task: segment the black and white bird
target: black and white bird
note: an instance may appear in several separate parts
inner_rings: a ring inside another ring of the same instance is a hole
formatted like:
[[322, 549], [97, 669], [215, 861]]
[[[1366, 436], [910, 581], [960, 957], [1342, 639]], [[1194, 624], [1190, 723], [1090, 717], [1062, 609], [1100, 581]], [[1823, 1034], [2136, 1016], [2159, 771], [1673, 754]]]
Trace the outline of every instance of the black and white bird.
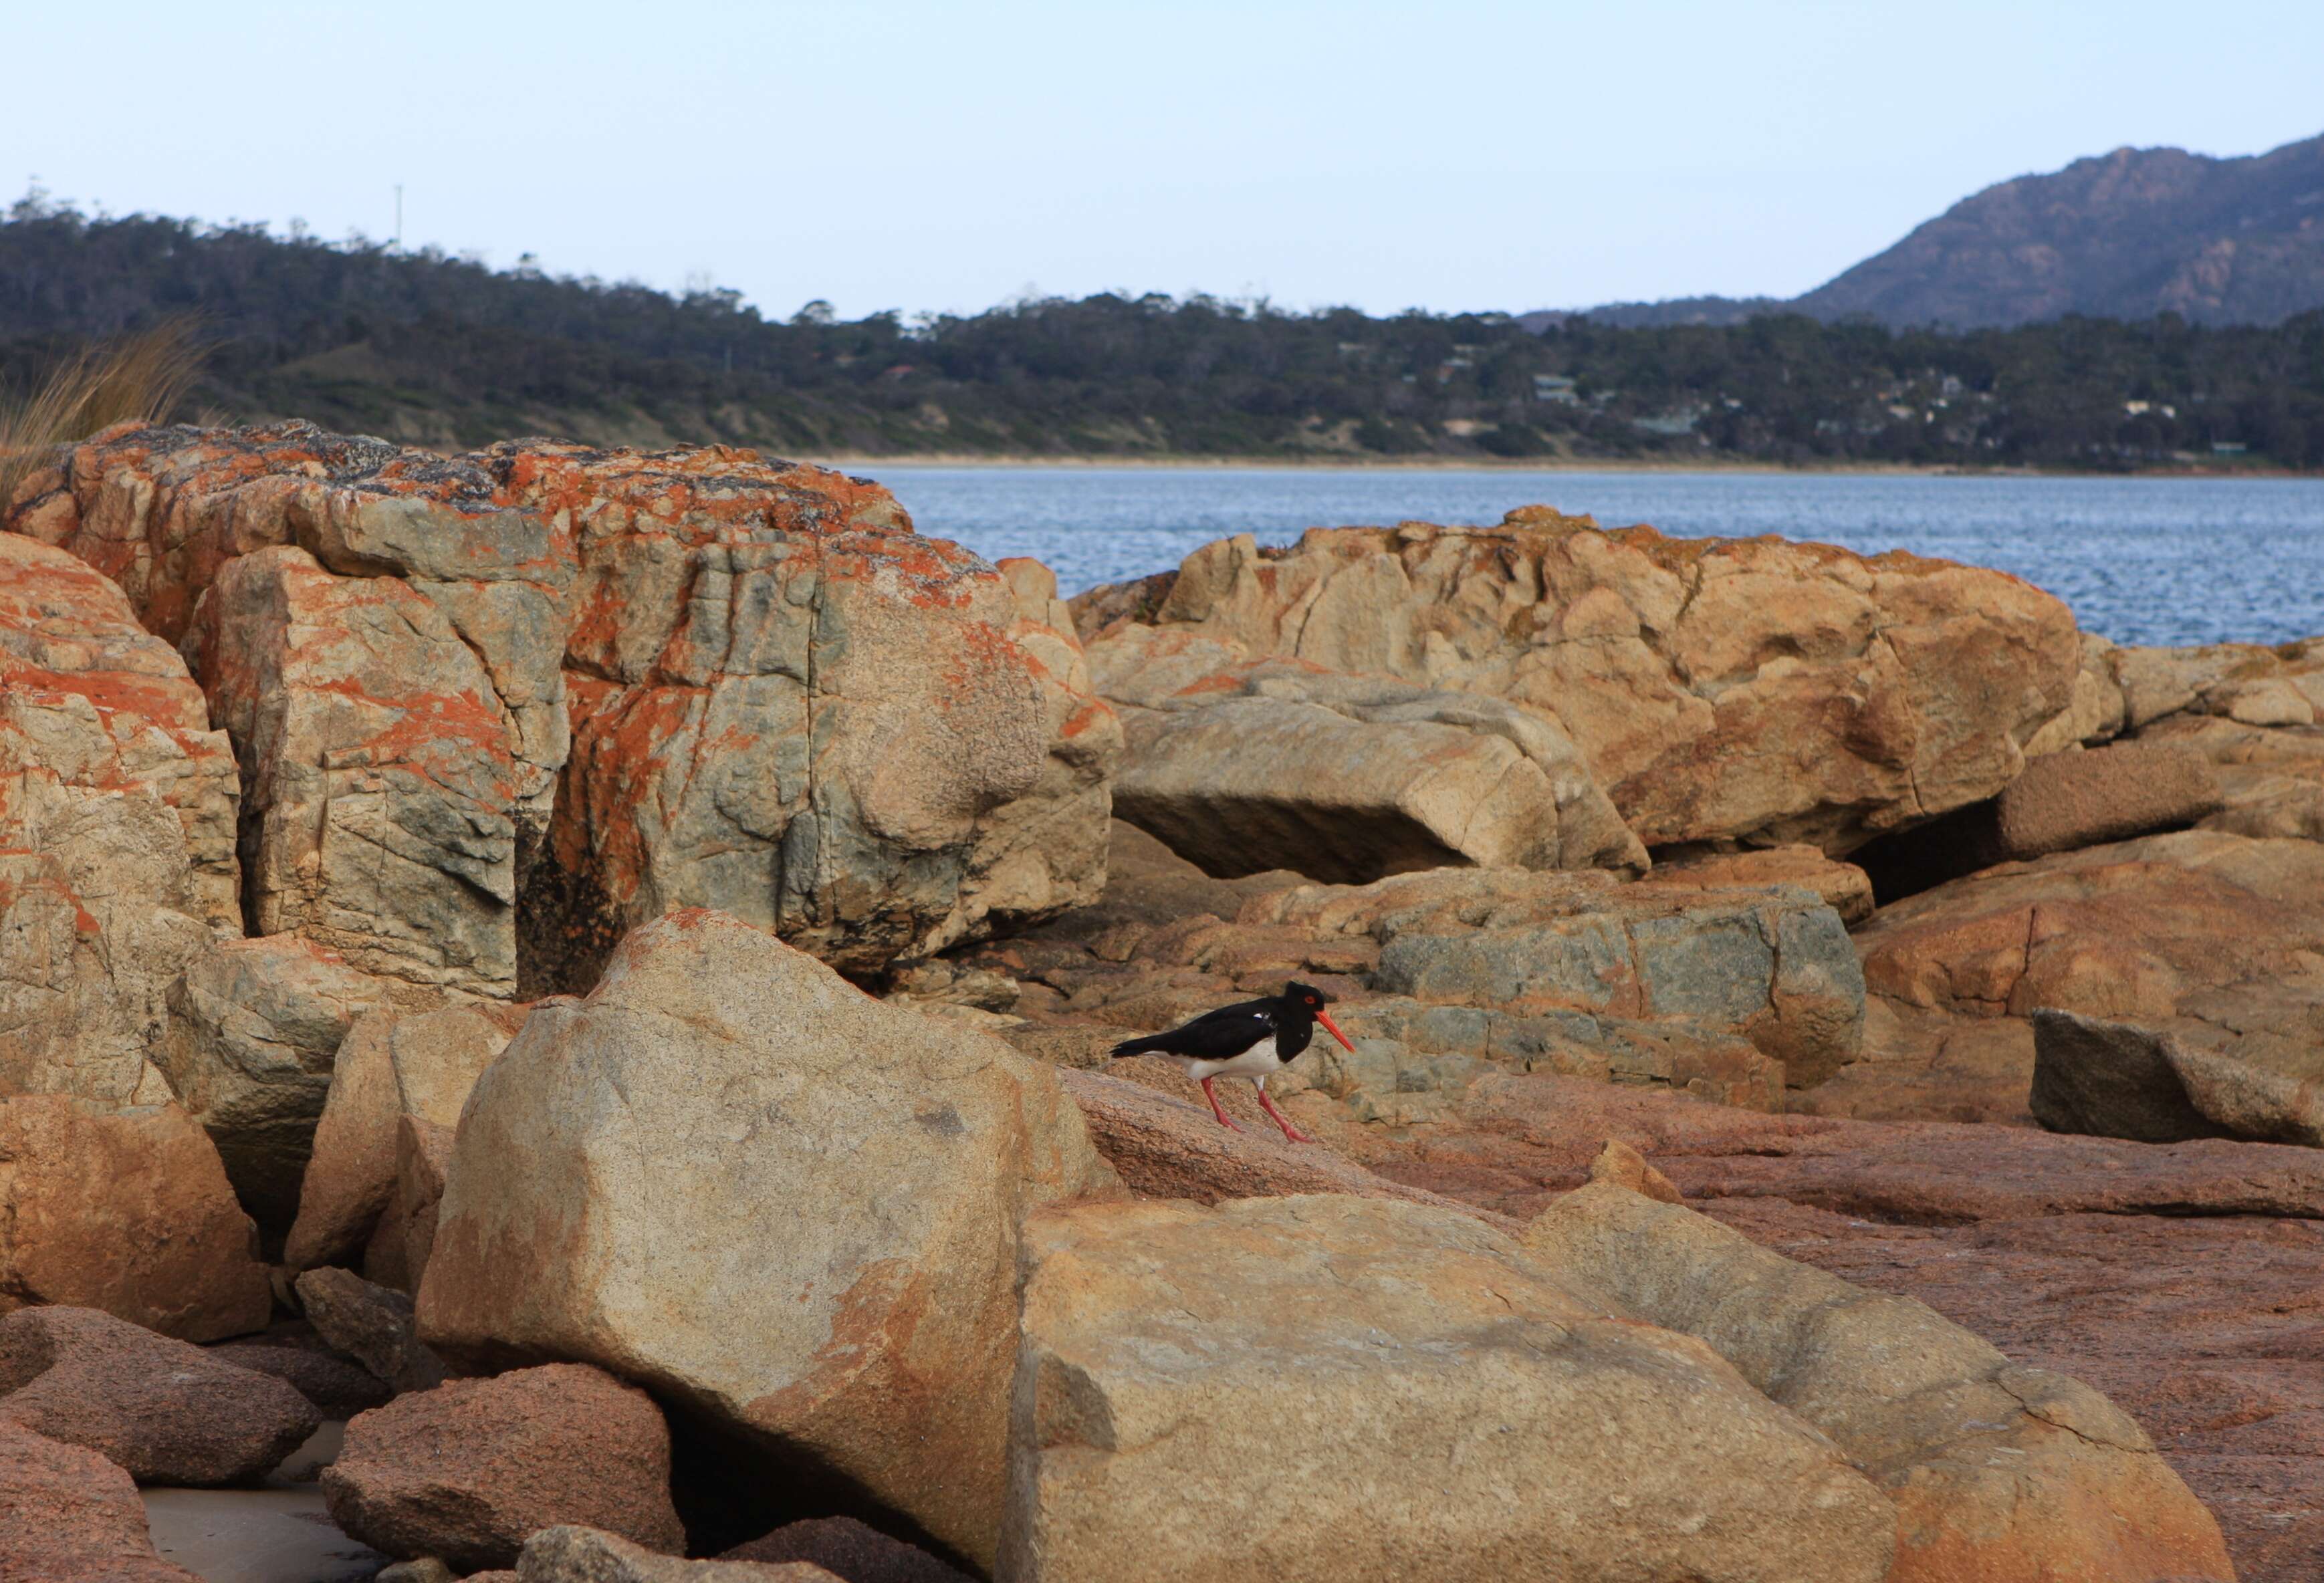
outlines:
[[1318, 1022], [1351, 1053], [1355, 1048], [1323, 1008], [1333, 999], [1314, 988], [1294, 981], [1277, 997], [1253, 1000], [1213, 1010], [1167, 1032], [1120, 1043], [1111, 1052], [1115, 1058], [1154, 1054], [1173, 1058], [1201, 1085], [1221, 1126], [1241, 1130], [1224, 1112], [1212, 1085], [1218, 1075], [1247, 1075], [1256, 1085], [1260, 1104], [1291, 1142], [1312, 1142], [1277, 1109], [1266, 1092], [1266, 1079], [1307, 1049]]

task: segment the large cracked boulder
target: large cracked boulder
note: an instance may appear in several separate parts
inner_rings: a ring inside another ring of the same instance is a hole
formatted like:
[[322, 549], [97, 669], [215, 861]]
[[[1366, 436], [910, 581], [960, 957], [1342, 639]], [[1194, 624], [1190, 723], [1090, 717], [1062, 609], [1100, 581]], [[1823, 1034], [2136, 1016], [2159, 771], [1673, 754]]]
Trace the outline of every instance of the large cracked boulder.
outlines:
[[1024, 1306], [1011, 1418], [1009, 1522], [999, 1573], [1013, 1579], [1323, 1579], [1637, 1578], [1807, 1583], [1885, 1579], [1896, 1545], [1896, 1510], [1822, 1435], [1766, 1398], [1699, 1340], [1607, 1315], [1603, 1299], [1533, 1262], [1511, 1238], [1466, 1214], [1396, 1201], [1330, 1196], [1251, 1199], [1207, 1208], [1163, 1201], [1047, 1210], [1028, 1225]]
[[1646, 854], [1600, 790], [1579, 749], [1552, 721], [1494, 697], [1333, 672], [1303, 661], [1252, 660], [1233, 642], [1169, 629], [1130, 627], [1093, 648], [1091, 662], [1102, 691], [1123, 711], [1130, 749], [1114, 788], [1119, 813], [1213, 874], [1234, 876], [1287, 867], [1327, 881], [1360, 883], [1390, 873], [1465, 863], [1489, 867], [1644, 869]]
[[514, 993], [517, 762], [511, 750], [511, 723], [479, 659], [434, 604], [398, 578], [333, 576], [304, 550], [284, 546], [233, 559], [203, 595], [184, 647], [241, 759], [246, 880], [255, 933], [297, 934], [333, 951], [366, 973], [504, 999]]
[[435, 1557], [462, 1571], [514, 1565], [531, 1533], [563, 1523], [604, 1530], [661, 1553], [678, 1553], [686, 1539], [669, 1494], [669, 1432], [660, 1412], [644, 1393], [586, 1366], [561, 1364], [512, 1371], [489, 1379], [455, 1380], [363, 1413], [348, 1423], [343, 1451], [320, 1477], [333, 1520], [345, 1532], [393, 1557]]
[[1129, 621], [1227, 640], [1250, 652], [1504, 699], [1554, 722], [1578, 745], [1622, 816], [1647, 846], [1719, 840], [1813, 842], [1837, 856], [1876, 835], [1990, 796], [2016, 776], [2036, 735], [2073, 705], [2082, 647], [2065, 605], [2009, 575], [1894, 552], [1877, 557], [1780, 540], [1673, 540], [1644, 527], [1601, 533], [1591, 521], [1531, 508], [1494, 527], [1314, 529], [1288, 550], [1261, 550], [1248, 535], [1216, 542], [1188, 556], [1174, 577], [1130, 600], [1100, 589], [1076, 602], [1092, 641]]
[[1875, 1293], [1772, 1252], [1706, 1217], [1609, 1183], [1567, 1193], [1526, 1229], [1521, 1241], [1553, 1269], [1610, 1297], [1635, 1320], [1700, 1338], [1769, 1398], [1826, 1434], [1896, 1503], [1898, 1554], [1886, 1583], [1947, 1583], [1962, 1578], [2070, 1578], [2087, 1583], [2144, 1583], [2155, 1578], [2230, 1578], [2234, 1574], [2217, 1525], [2135, 1423], [2095, 1390], [2064, 1376], [2013, 1364], [1997, 1349], [1912, 1299]]
[[279, 1377], [235, 1366], [228, 1358], [90, 1309], [45, 1305], [0, 1317], [0, 1416], [56, 1440], [97, 1450], [141, 1482], [207, 1486], [248, 1481], [272, 1469], [319, 1426], [321, 1415], [300, 1392]]
[[340, 949], [362, 970], [494, 996], [585, 989], [621, 934], [677, 905], [715, 904], [856, 971], [1070, 906], [1101, 885], [1111, 716], [1077, 673], [1078, 644], [1050, 588], [916, 533], [889, 492], [870, 482], [715, 446], [644, 454], [526, 440], [450, 458], [292, 423], [236, 430], [122, 425], [58, 453], [0, 508], [0, 527], [70, 551], [118, 582], [150, 630], [185, 646], [241, 760], [253, 907], [263, 933], [294, 931]]
[[390, 1003], [390, 983], [356, 971], [334, 953], [294, 934], [223, 942], [191, 964], [169, 991], [169, 1018], [155, 1058], [173, 1093], [210, 1134], [236, 1193], [266, 1233], [279, 1238], [294, 1218], [316, 1126], [329, 1091], [336, 1054], [357, 1017]]
[[58, 1092], [113, 1105], [164, 1100], [169, 1090], [146, 1056], [164, 1024], [171, 983], [210, 946], [215, 932], [239, 933], [234, 833], [235, 767], [223, 734], [210, 730], [203, 699], [176, 653], [139, 628], [121, 592], [74, 557], [20, 538], [0, 535], [0, 1094]]
[[210, 1340], [260, 1330], [272, 1310], [267, 1272], [257, 1257], [255, 1229], [233, 1195], [214, 1146], [200, 1127], [175, 1104], [115, 1109], [63, 1096], [40, 1095], [0, 1100], [0, 1201], [8, 1210], [0, 1227], [0, 1313], [31, 1304], [68, 1304], [100, 1310], [169, 1336], [192, 1341]]
[[1056, 1075], [992, 1039], [870, 999], [813, 959], [733, 917], [688, 910], [633, 933], [586, 1000], [546, 1002], [477, 1083], [462, 1118], [418, 1305], [423, 1338], [458, 1359], [589, 1361], [637, 1383], [719, 1431], [774, 1476], [887, 1508], [954, 1553], [989, 1566], [999, 1532], [1009, 1360], [1014, 1348], [1017, 1224], [1030, 1208], [1111, 1183]]

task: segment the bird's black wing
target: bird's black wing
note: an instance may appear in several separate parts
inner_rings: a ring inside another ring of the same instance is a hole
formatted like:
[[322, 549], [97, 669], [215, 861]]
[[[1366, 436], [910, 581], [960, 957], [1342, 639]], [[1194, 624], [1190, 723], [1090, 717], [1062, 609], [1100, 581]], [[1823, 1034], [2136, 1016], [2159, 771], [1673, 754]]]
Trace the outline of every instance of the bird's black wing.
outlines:
[[1269, 1000], [1254, 1000], [1213, 1010], [1166, 1033], [1128, 1042], [1115, 1047], [1115, 1054], [1164, 1054], [1205, 1060], [1224, 1060], [1241, 1054], [1276, 1031], [1275, 1004]]

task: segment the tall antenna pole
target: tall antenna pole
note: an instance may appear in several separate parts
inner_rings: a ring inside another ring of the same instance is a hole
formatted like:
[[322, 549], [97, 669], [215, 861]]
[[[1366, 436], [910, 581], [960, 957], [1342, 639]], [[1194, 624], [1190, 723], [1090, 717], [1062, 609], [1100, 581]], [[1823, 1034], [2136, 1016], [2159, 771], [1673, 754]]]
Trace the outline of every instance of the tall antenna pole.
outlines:
[[402, 229], [402, 205], [403, 185], [398, 182], [394, 187], [395, 201], [395, 213], [393, 250], [401, 253]]

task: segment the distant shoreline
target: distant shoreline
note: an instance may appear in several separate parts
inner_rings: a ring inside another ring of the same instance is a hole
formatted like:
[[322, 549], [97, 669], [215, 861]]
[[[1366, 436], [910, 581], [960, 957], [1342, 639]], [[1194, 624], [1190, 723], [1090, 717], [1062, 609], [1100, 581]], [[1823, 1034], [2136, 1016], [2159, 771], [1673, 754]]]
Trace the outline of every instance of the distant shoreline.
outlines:
[[1350, 457], [1059, 455], [999, 456], [983, 453], [916, 453], [895, 455], [796, 456], [790, 460], [834, 469], [1006, 468], [1220, 471], [1226, 470], [1394, 472], [1626, 473], [1822, 476], [1947, 477], [2010, 479], [2237, 479], [2316, 480], [2324, 474], [2269, 467], [2155, 467], [2126, 472], [2026, 467], [1968, 468], [1953, 465], [1858, 463], [1802, 466], [1743, 460], [1517, 458], [1451, 456]]

